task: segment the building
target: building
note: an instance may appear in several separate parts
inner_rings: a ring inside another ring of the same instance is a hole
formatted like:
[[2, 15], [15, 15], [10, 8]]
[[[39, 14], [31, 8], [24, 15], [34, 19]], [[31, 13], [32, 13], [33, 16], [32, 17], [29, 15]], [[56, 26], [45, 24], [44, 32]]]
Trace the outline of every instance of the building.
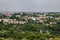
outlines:
[[17, 21], [16, 19], [0, 19], [0, 22], [3, 20], [3, 23], [6, 24], [25, 24], [27, 22], [23, 21]]
[[56, 24], [56, 22], [50, 22], [50, 24]]

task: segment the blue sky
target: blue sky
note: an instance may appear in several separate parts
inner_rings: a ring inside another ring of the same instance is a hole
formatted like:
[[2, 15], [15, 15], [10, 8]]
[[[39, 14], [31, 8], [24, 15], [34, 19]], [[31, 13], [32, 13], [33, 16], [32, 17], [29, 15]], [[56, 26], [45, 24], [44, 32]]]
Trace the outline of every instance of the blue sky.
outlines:
[[13, 12], [18, 11], [26, 11], [29, 12], [27, 11], [34, 12], [60, 12], [60, 0], [0, 0], [0, 11], [15, 11]]

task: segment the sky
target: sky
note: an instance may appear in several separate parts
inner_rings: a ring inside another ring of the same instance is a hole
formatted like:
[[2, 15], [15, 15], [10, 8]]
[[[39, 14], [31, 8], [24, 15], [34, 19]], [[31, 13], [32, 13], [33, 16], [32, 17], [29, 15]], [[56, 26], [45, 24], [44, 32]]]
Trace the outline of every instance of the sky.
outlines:
[[6, 11], [19, 12], [25, 12], [23, 11], [32, 12], [60, 12], [60, 0], [0, 0], [0, 11]]

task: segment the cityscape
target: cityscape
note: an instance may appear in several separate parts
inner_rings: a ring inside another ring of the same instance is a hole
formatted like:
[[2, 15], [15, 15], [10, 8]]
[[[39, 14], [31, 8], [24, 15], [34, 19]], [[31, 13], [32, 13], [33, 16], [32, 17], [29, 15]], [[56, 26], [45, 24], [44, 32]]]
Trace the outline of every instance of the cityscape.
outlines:
[[0, 40], [60, 40], [60, 12], [0, 12]]
[[0, 40], [60, 40], [60, 0], [0, 0]]

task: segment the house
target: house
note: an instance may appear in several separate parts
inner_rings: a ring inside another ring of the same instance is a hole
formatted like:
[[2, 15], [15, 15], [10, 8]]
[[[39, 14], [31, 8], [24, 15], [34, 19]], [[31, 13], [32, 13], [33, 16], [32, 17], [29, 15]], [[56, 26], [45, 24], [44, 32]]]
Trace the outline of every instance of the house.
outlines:
[[25, 24], [27, 22], [23, 21], [18, 21], [18, 24]]
[[56, 24], [56, 22], [50, 22], [50, 24]]
[[35, 21], [35, 17], [31, 17], [31, 19]]
[[54, 19], [59, 20], [60, 20], [60, 17], [58, 17]]
[[23, 21], [17, 21], [16, 19], [0, 19], [0, 22], [3, 20], [3, 23], [6, 24], [25, 24], [27, 22]]
[[20, 15], [16, 15], [16, 17], [20, 17]]

